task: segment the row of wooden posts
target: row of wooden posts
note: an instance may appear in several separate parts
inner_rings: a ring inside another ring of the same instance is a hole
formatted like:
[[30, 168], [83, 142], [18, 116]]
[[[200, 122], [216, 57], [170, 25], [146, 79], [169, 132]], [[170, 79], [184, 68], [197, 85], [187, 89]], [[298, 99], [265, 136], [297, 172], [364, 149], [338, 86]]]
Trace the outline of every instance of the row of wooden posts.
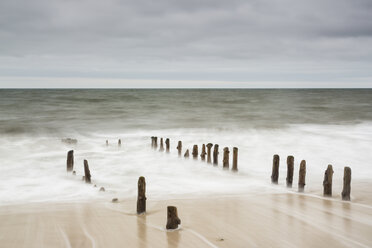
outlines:
[[[118, 139], [118, 145], [120, 148], [121, 144], [121, 139]], [[107, 139], [106, 141], [106, 146], [110, 145], [109, 144], [109, 142]]]
[[[146, 214], [146, 185], [145, 178], [141, 176], [138, 180], [138, 185], [137, 208], [137, 214]], [[167, 220], [166, 229], [177, 229], [181, 221], [178, 216], [177, 208], [174, 206], [167, 206]], [[67, 154], [67, 171], [75, 173], [73, 169], [74, 165], [74, 151], [70, 150]], [[88, 161], [84, 159], [84, 179], [86, 183], [91, 183], [91, 176], [89, 168]], [[100, 191], [105, 191], [103, 187], [101, 187]], [[113, 202], [115, 202], [118, 200], [114, 197]]]
[[[207, 144], [208, 145], [203, 144], [202, 147], [200, 157], [201, 157], [201, 161], [205, 161], [207, 156], [207, 163], [212, 163], [212, 154], [211, 150], [213, 146], [212, 142]], [[223, 148], [223, 161], [222, 159], [224, 169], [229, 169], [229, 154], [230, 152], [228, 147]], [[232, 171], [238, 171], [238, 148], [233, 146], [233, 158]], [[166, 148], [164, 150], [163, 138], [160, 138], [160, 146], [159, 151], [162, 152], [165, 150], [168, 154], [170, 151], [170, 142], [169, 138], [166, 138], [165, 141]], [[213, 156], [213, 165], [218, 166], [219, 145], [214, 143]], [[154, 150], [158, 148], [158, 137], [152, 136], [151, 139], [151, 146]], [[198, 149], [198, 145], [194, 145], [192, 150], [192, 154], [193, 158], [197, 160], [199, 153]], [[176, 148], [178, 151], [179, 158], [182, 156], [182, 141], [178, 141], [178, 144]], [[189, 155], [189, 150], [188, 148], [184, 154], [184, 158], [189, 158], [190, 154]]]
[[[350, 201], [351, 185], [351, 167], [344, 167], [343, 189], [341, 195], [343, 200]], [[333, 173], [334, 173], [332, 165], [328, 165], [327, 169], [325, 171], [323, 183], [323, 196], [332, 196], [332, 185]], [[294, 156], [287, 156], [287, 172], [286, 183], [287, 187], [292, 187], [293, 180], [294, 166]], [[300, 164], [299, 173], [298, 188], [299, 192], [303, 192], [305, 187], [306, 167], [306, 161], [302, 160]], [[273, 184], [278, 184], [279, 172], [279, 155], [275, 154], [273, 157], [273, 162], [271, 180]]]

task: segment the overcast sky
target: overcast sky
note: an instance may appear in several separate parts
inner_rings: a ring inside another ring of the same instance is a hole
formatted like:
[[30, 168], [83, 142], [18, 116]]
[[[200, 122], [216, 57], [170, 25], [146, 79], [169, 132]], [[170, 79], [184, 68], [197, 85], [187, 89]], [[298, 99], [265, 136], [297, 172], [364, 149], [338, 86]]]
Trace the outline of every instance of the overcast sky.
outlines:
[[372, 0], [155, 0], [0, 0], [0, 87], [227, 87], [372, 87]]

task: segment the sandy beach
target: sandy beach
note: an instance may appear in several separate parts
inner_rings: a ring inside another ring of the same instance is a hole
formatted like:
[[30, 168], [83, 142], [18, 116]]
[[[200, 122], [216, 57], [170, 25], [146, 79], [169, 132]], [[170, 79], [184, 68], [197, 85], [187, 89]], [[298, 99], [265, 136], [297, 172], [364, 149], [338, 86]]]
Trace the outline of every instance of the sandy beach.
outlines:
[[[13, 206], [4, 206], [0, 208], [0, 247], [167, 247], [352, 247], [372, 247], [371, 229], [372, 219], [372, 206], [360, 203], [344, 202], [334, 198], [324, 198], [311, 195], [291, 193], [280, 193], [278, 194], [245, 195], [229, 197], [207, 197], [203, 199], [186, 199], [153, 201], [149, 200], [146, 215], [137, 216], [135, 212], [135, 200], [122, 200], [117, 203], [107, 202], [54, 203], [42, 203]], [[169, 205], [177, 206], [182, 223], [180, 229], [173, 231], [165, 231], [166, 215], [166, 207]]]

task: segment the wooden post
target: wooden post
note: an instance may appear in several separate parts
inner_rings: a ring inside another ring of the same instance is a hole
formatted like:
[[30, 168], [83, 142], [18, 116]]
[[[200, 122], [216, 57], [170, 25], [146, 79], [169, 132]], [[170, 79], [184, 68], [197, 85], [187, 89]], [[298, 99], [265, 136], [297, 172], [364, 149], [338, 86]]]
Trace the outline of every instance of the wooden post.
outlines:
[[121, 144], [121, 139], [119, 139], [118, 141], [118, 145], [120, 148]]
[[324, 190], [323, 192], [324, 196], [332, 196], [332, 179], [334, 171], [333, 170], [332, 165], [328, 165], [327, 169], [326, 170], [324, 175], [324, 179], [323, 184]]
[[166, 152], [169, 153], [170, 151], [170, 141], [168, 137], [165, 141], [166, 147]]
[[156, 137], [152, 136], [151, 139], [151, 147], [154, 148], [154, 138]]
[[271, 179], [272, 183], [277, 184], [278, 184], [279, 170], [279, 155], [275, 154], [273, 157], [273, 161], [272, 172]]
[[187, 149], [184, 155], [185, 158], [189, 158], [189, 149]]
[[178, 141], [178, 145], [177, 148], [178, 152], [178, 156], [181, 156], [182, 154], [182, 141]]
[[174, 206], [168, 206], [167, 209], [167, 220], [166, 229], [177, 229], [179, 224], [181, 224], [181, 221], [178, 216], [177, 208]]
[[218, 149], [219, 145], [217, 144], [214, 145], [213, 158], [213, 163], [214, 165], [218, 165], [218, 153], [219, 155]]
[[145, 179], [142, 175], [138, 180], [138, 189], [137, 206], [137, 214], [141, 214], [146, 212], [146, 184]]
[[157, 149], [158, 145], [157, 140], [158, 137], [154, 137], [154, 149]]
[[287, 159], [287, 176], [286, 181], [287, 187], [292, 187], [293, 179], [294, 163], [294, 157], [292, 156], [288, 156]]
[[108, 140], [106, 140], [106, 146], [110, 145], [108, 144]]
[[161, 138], [160, 141], [160, 147], [159, 151], [162, 152], [164, 151], [163, 138]]
[[349, 167], [344, 167], [344, 171], [343, 186], [342, 196], [342, 200], [349, 201], [350, 201], [351, 183], [351, 168]]
[[67, 171], [73, 171], [74, 159], [74, 152], [75, 151], [72, 150], [68, 151], [67, 156]]
[[200, 156], [202, 161], [205, 161], [206, 151], [206, 147], [204, 143], [202, 146], [201, 156], [200, 154]]
[[223, 169], [229, 169], [229, 149], [230, 148], [226, 147], [222, 150], [224, 151], [223, 156]]
[[304, 190], [305, 185], [306, 169], [306, 161], [304, 160], [302, 160], [300, 164], [299, 175], [298, 188], [299, 192], [303, 192]]
[[84, 160], [84, 171], [85, 175], [84, 178], [86, 183], [91, 183], [91, 176], [89, 168], [88, 161], [86, 160]]
[[192, 154], [194, 159], [197, 159], [198, 155], [198, 147], [199, 146], [195, 145], [194, 144]]
[[211, 143], [209, 143], [205, 146], [207, 146], [207, 163], [211, 163], [211, 147], [214, 145]]
[[237, 147], [233, 147], [233, 163], [232, 170], [234, 171], [238, 171], [238, 149]]

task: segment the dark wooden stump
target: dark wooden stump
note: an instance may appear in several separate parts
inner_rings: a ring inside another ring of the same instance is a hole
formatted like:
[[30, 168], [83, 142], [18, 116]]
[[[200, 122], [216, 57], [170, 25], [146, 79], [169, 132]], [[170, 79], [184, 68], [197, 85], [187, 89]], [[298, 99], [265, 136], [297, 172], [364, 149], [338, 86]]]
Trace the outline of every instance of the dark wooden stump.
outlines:
[[222, 150], [224, 151], [223, 156], [223, 169], [229, 169], [229, 149], [230, 148], [226, 147]]
[[200, 156], [202, 161], [205, 161], [206, 151], [206, 147], [204, 143], [202, 146], [201, 156], [200, 154]]
[[166, 147], [166, 152], [169, 153], [170, 151], [170, 141], [168, 137], [165, 141]]
[[89, 168], [88, 161], [86, 160], [84, 160], [84, 172], [85, 174], [84, 179], [86, 183], [91, 183], [91, 176]]
[[154, 142], [155, 144], [154, 138], [156, 137], [152, 136], [151, 139], [151, 147], [154, 148]]
[[233, 161], [232, 170], [234, 171], [238, 171], [238, 149], [237, 147], [233, 147]]
[[182, 141], [178, 141], [178, 145], [177, 148], [178, 152], [178, 156], [181, 156], [182, 154]]
[[67, 171], [73, 171], [74, 159], [74, 152], [75, 151], [72, 150], [68, 151], [67, 156]]
[[199, 146], [195, 145], [194, 144], [192, 154], [194, 159], [197, 159], [198, 155], [198, 147]]
[[286, 181], [287, 187], [292, 187], [293, 180], [294, 164], [294, 157], [292, 156], [288, 156], [287, 159], [287, 176]]
[[159, 151], [162, 152], [164, 151], [163, 138], [161, 138], [160, 141], [160, 146]]
[[211, 149], [213, 145], [212, 143], [209, 143], [206, 145], [207, 149], [207, 163], [211, 163]]
[[108, 144], [108, 140], [106, 140], [106, 146], [110, 145]]
[[166, 229], [177, 229], [179, 224], [181, 224], [181, 221], [178, 216], [177, 208], [173, 206], [168, 206], [167, 209], [167, 220]]
[[219, 145], [217, 144], [214, 145], [213, 158], [213, 163], [214, 165], [218, 165], [218, 156], [219, 152], [218, 151]]
[[189, 149], [187, 149], [184, 155], [185, 158], [189, 158]]
[[157, 141], [158, 137], [154, 137], [154, 149], [157, 149], [158, 145]]
[[118, 145], [120, 148], [121, 144], [121, 139], [119, 139], [118, 141]]
[[137, 207], [137, 214], [141, 214], [146, 212], [146, 184], [145, 179], [142, 175], [138, 180], [138, 190]]
[[351, 168], [349, 167], [345, 167], [344, 170], [343, 187], [342, 196], [342, 200], [349, 201], [350, 201], [351, 185]]
[[273, 161], [272, 172], [271, 179], [272, 183], [277, 184], [278, 184], [279, 172], [279, 155], [275, 154], [273, 157]]
[[327, 169], [326, 170], [324, 175], [324, 179], [323, 184], [324, 190], [323, 192], [324, 196], [332, 196], [332, 180], [334, 171], [333, 170], [332, 165], [328, 165]]
[[300, 164], [299, 175], [298, 188], [299, 192], [303, 192], [304, 190], [305, 185], [306, 169], [306, 161], [304, 160], [302, 160]]

